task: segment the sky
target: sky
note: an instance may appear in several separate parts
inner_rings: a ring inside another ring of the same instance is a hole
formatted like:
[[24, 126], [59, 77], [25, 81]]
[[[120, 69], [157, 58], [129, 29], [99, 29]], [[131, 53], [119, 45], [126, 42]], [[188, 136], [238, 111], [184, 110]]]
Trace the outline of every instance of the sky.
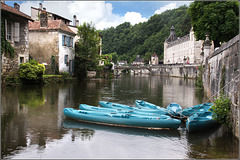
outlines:
[[138, 23], [147, 21], [149, 18], [155, 14], [159, 14], [169, 9], [179, 8], [177, 7], [184, 5], [184, 4], [189, 5], [191, 1], [5, 1], [6, 4], [13, 7], [14, 2], [20, 4], [20, 11], [25, 13], [31, 17], [31, 7], [38, 8], [41, 2], [47, 11], [54, 13], [73, 21], [73, 15], [76, 15], [81, 25], [84, 22], [92, 22], [96, 28], [96, 29], [101, 30], [112, 27], [115, 27], [125, 22], [129, 22], [133, 25]]

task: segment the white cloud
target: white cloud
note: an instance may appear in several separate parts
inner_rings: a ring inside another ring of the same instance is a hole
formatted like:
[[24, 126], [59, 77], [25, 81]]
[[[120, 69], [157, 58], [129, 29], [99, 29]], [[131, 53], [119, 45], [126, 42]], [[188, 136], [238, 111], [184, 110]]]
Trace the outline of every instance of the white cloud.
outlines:
[[[104, 1], [71, 1], [73, 2], [65, 1], [45, 1], [43, 2], [42, 2], [44, 9], [45, 7], [47, 11], [54, 13], [71, 20], [73, 19], [73, 15], [76, 15], [81, 25], [84, 22], [93, 22], [93, 23], [97, 29], [102, 29], [111, 27], [115, 27], [118, 25], [127, 21], [134, 25], [134, 24], [148, 20], [139, 13], [135, 12], [128, 12], [123, 16], [117, 15], [112, 12], [113, 8], [111, 3], [108, 3]], [[31, 7], [33, 7], [38, 8], [39, 6], [40, 1], [26, 1], [21, 4], [20, 10], [25, 13], [31, 16]]]
[[172, 9], [177, 8], [177, 3], [170, 3], [162, 7], [160, 7], [157, 11], [156, 9], [155, 14], [160, 14], [165, 11], [168, 10]]
[[183, 4], [188, 5], [190, 4], [190, 1], [184, 1], [182, 2], [173, 2], [169, 3], [166, 5], [162, 7], [161, 7], [154, 12], [154, 14], [160, 14], [165, 11], [168, 10], [174, 9], [179, 7], [180, 6], [185, 5]]

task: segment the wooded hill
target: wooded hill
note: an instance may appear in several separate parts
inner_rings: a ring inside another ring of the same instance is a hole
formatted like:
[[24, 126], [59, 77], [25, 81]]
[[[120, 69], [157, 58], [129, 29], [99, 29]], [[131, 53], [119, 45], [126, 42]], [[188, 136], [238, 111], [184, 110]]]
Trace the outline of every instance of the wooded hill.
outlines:
[[112, 27], [101, 31], [103, 36], [103, 54], [107, 54], [111, 53], [116, 52], [118, 56], [118, 60], [127, 60], [129, 64], [136, 59], [136, 55], [140, 55], [140, 57], [145, 59], [145, 61], [150, 60], [150, 56], [155, 52], [156, 52], [160, 59], [163, 59], [164, 43], [165, 39], [167, 39], [170, 33], [170, 29], [172, 25], [175, 27], [176, 34], [179, 38], [189, 33], [191, 27], [190, 23], [191, 19], [187, 11], [188, 7], [186, 6], [182, 6], [172, 10], [168, 10], [160, 14], [156, 14], [151, 17], [147, 22], [140, 23], [133, 26], [128, 22], [121, 24], [116, 27]]

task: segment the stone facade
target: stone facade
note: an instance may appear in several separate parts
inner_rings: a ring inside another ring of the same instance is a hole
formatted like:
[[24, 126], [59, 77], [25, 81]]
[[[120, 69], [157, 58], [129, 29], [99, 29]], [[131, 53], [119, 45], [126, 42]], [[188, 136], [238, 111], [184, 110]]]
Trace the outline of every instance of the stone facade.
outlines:
[[[164, 45], [164, 64], [199, 64], [202, 62], [202, 58], [201, 54], [202, 50], [202, 45], [203, 41], [196, 41], [196, 38], [194, 37], [194, 33], [192, 29], [190, 30], [189, 34], [184, 36], [180, 38], [175, 35], [175, 27], [174, 29], [173, 25], [170, 31], [170, 36], [165, 40]], [[211, 49], [213, 50], [213, 46]]]
[[20, 64], [28, 62], [29, 58], [29, 33], [28, 22], [29, 20], [33, 21], [30, 17], [19, 11], [19, 5], [15, 3], [16, 8], [13, 8], [3, 3], [1, 3], [1, 7], [2, 15], [1, 14], [2, 19], [1, 20], [5, 27], [5, 38], [14, 48], [14, 57], [12, 58], [3, 54], [1, 59], [2, 63], [1, 65], [2, 73], [7, 73], [18, 69]]
[[[239, 113], [240, 115], [239, 106], [240, 99], [239, 94], [239, 67], [240, 63], [239, 58], [239, 35], [238, 35], [226, 43], [222, 45], [219, 49], [215, 51], [210, 53], [209, 57], [206, 58], [204, 65], [205, 70], [203, 71], [204, 75], [203, 74], [204, 89], [209, 97], [220, 94], [220, 91], [223, 91], [225, 95], [226, 95], [231, 98], [232, 104], [231, 109], [233, 121], [233, 132], [235, 136], [239, 138]], [[221, 88], [225, 86], [225, 88]]]

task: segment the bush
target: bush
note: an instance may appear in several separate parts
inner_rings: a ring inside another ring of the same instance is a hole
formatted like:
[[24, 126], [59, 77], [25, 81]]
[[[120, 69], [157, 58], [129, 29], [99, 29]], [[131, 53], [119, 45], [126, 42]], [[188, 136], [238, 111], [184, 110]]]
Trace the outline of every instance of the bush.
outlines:
[[45, 72], [45, 66], [43, 64], [39, 64], [34, 60], [32, 60], [27, 63], [20, 64], [19, 72], [19, 76], [21, 79], [30, 80], [38, 80], [42, 79], [42, 77]]
[[223, 94], [222, 94], [217, 98], [216, 98], [213, 106], [212, 106], [213, 118], [219, 122], [219, 123], [229, 127], [230, 129], [232, 125], [231, 124], [231, 118], [230, 113], [231, 101], [228, 97]]

